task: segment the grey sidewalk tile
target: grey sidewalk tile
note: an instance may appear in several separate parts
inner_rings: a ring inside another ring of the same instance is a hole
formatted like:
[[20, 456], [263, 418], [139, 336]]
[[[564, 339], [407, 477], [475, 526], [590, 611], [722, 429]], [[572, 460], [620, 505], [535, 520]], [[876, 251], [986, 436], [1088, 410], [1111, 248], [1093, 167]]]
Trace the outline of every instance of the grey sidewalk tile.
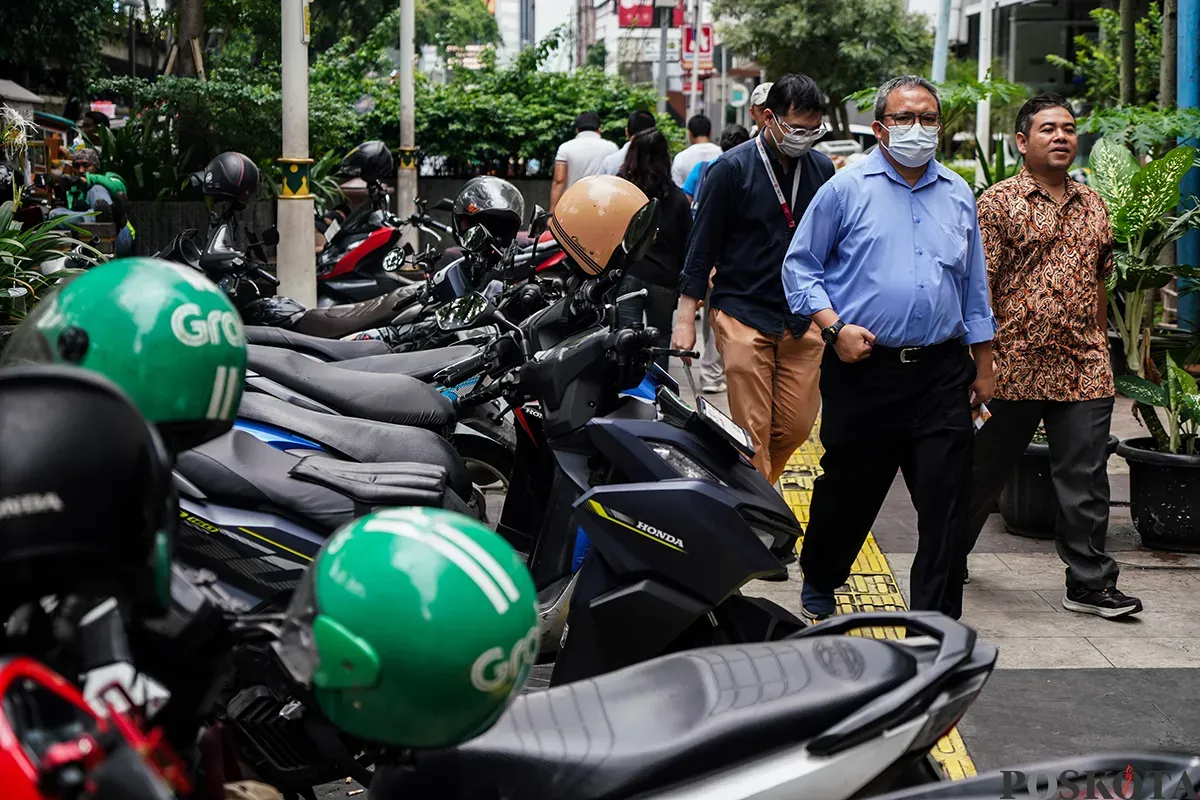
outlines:
[[1200, 667], [1200, 640], [1195, 636], [1184, 638], [1135, 638], [1090, 636], [1086, 639], [1117, 668], [1143, 669], [1166, 668], [1176, 669]]
[[999, 648], [997, 668], [1004, 670], [1029, 669], [1068, 669], [1111, 668], [1114, 664], [1085, 637], [1053, 637], [1038, 639], [1019, 637], [991, 637], [985, 640]]

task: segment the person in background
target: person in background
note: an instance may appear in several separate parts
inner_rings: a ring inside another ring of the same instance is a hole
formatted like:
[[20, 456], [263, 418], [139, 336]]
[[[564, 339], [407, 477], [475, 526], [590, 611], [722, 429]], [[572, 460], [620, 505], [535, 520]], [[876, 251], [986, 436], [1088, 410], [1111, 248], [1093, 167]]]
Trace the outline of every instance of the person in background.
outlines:
[[583, 112], [577, 118], [575, 123], [576, 137], [562, 144], [557, 151], [550, 196], [550, 209], [551, 213], [565, 190], [582, 178], [601, 173], [601, 168], [605, 158], [619, 150], [615, 144], [602, 138], [600, 134], [601, 121], [599, 115], [593, 112]]
[[[642, 322], [645, 314], [645, 324], [659, 331], [658, 347], [669, 347], [672, 328], [672, 316], [677, 302], [677, 288], [692, 224], [689, 204], [683, 193], [670, 179], [671, 161], [667, 140], [656, 127], [639, 132], [632, 138], [625, 161], [617, 175], [640, 188], [648, 198], [657, 200], [659, 224], [657, 236], [643, 258], [627, 267], [620, 289], [622, 295], [647, 289], [648, 295], [621, 304], [617, 310], [620, 326], [627, 327]], [[664, 369], [668, 369], [668, 357], [664, 355], [655, 358]]]
[[102, 152], [102, 140], [100, 132], [100, 128], [110, 129], [110, 121], [108, 116], [101, 112], [95, 111], [87, 111], [79, 124], [80, 138], [71, 149], [76, 151], [85, 148], [91, 148]]
[[[135, 232], [126, 212], [126, 187], [122, 178], [115, 172], [99, 173], [100, 154], [93, 148], [84, 148], [72, 152], [72, 174], [63, 176], [59, 184], [59, 192], [65, 203], [65, 207], [52, 210], [48, 216], [60, 218], [64, 222], [83, 222], [94, 221], [114, 223], [116, 230], [114, 249], [117, 258], [133, 255]], [[95, 212], [95, 217], [88, 219], [83, 217], [89, 212]]]
[[823, 133], [824, 95], [812, 79], [802, 75], [786, 75], [774, 83], [766, 102], [766, 115], [761, 136], [728, 151], [708, 166], [686, 258], [672, 348], [692, 351], [696, 341], [695, 312], [708, 291], [713, 266], [710, 315], [718, 349], [724, 361], [730, 411], [735, 421], [749, 432], [755, 449], [754, 466], [773, 484], [778, 481], [794, 451], [808, 439], [819, 408], [818, 379], [824, 344], [805, 316], [789, 312], [780, 273], [796, 224], [821, 186], [835, 174], [830, 158], [810, 147]]
[[721, 148], [710, 140], [712, 128], [711, 121], [706, 117], [698, 115], [692, 117], [688, 123], [689, 147], [677, 154], [672, 165], [671, 176], [676, 186], [682, 187], [688, 175], [697, 163], [711, 161], [721, 154]]
[[766, 99], [773, 84], [768, 82], [757, 85], [751, 94], [749, 104], [749, 115], [752, 121], [752, 125], [749, 136], [754, 137], [758, 135], [760, 126], [763, 120], [763, 115]]
[[[701, 314], [701, 326], [704, 345], [699, 364], [701, 391], [707, 394], [714, 394], [724, 392], [728, 389], [724, 376], [724, 366], [712, 330], [710, 316], [707, 312], [710, 297], [706, 295]], [[703, 177], [710, 162], [701, 162], [694, 167], [685, 182], [683, 190], [691, 204], [691, 211], [694, 216], [698, 207], [698, 199], [703, 183]], [[735, 124], [726, 126], [720, 138], [720, 145], [722, 152], [726, 152], [749, 140], [750, 136], [744, 127]], [[709, 285], [711, 293], [712, 276], [710, 272]]]
[[967, 554], [974, 546], [991, 509], [1040, 422], [1044, 422], [1050, 449], [1050, 471], [1058, 504], [1055, 534], [1058, 554], [1066, 566], [1066, 592], [1061, 604], [1067, 610], [1112, 619], [1142, 612], [1142, 602], [1117, 590], [1118, 564], [1104, 550], [1109, 519], [1108, 444], [1115, 392], [1107, 336], [1107, 278], [1113, 268], [1113, 235], [1105, 204], [1096, 192], [1070, 179], [1069, 173], [1078, 149], [1075, 118], [1068, 102], [1060, 95], [1042, 94], [1026, 102], [1017, 115], [1016, 141], [1025, 163], [1020, 173], [989, 188], [979, 199], [978, 212], [998, 330], [996, 341], [996, 397], [989, 405], [990, 417], [976, 435]]
[[906, 76], [889, 80], [876, 93], [873, 128], [881, 145], [860, 166], [839, 172], [817, 193], [798, 229], [783, 264], [783, 281], [792, 313], [811, 317], [828, 347], [821, 366], [823, 473], [816, 480], [801, 554], [803, 615], [814, 620], [835, 613], [835, 590], [845, 582], [897, 473], [901, 469], [918, 515], [918, 544], [911, 572], [911, 608], [960, 618], [974, 428], [971, 409], [989, 401], [994, 387], [991, 344], [995, 331], [973, 192], [963, 179], [934, 158], [941, 129], [941, 107], [936, 88], [922, 77]]
[[630, 143], [635, 136], [643, 131], [657, 127], [656, 117], [651, 112], [643, 110], [633, 111], [628, 119], [625, 132], [627, 139], [626, 143], [616, 152], [606, 157], [602, 163], [600, 174], [617, 175], [625, 161], [626, 155], [630, 147]]

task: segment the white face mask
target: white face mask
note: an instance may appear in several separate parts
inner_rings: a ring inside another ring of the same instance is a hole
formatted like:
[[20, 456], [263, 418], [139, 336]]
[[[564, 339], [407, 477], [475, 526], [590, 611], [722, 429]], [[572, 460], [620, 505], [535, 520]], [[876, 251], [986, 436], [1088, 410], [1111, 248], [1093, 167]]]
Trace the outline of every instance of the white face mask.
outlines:
[[885, 148], [898, 163], [909, 168], [918, 168], [927, 164], [934, 156], [938, 142], [938, 130], [928, 131], [919, 124], [914, 124], [904, 131], [896, 127], [888, 127], [889, 141]]
[[803, 133], [799, 132], [785, 133], [780, 137], [781, 128], [776, 125], [770, 125], [771, 119], [768, 123], [767, 130], [771, 137], [772, 141], [783, 155], [793, 158], [798, 158], [806, 154], [813, 144], [824, 134], [824, 130], [820, 129], [814, 133]]

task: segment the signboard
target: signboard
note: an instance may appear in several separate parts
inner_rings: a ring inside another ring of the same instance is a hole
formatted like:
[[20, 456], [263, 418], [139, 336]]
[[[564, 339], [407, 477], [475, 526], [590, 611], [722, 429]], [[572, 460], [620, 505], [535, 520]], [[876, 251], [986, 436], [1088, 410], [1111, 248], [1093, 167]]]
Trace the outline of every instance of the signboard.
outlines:
[[116, 110], [115, 102], [104, 100], [97, 100], [90, 103], [90, 110], [102, 113], [111, 118], [115, 116]]
[[704, 23], [700, 28], [699, 42], [695, 34], [695, 25], [683, 28], [683, 47], [681, 51], [681, 63], [684, 70], [689, 72], [693, 67], [693, 58], [698, 57], [700, 70], [713, 70], [713, 25]]
[[[656, 63], [661, 60], [660, 49], [660, 40], [657, 29], [652, 35], [641, 39], [627, 38], [620, 43], [620, 55], [623, 60], [631, 62], [649, 62]], [[680, 41], [681, 37], [678, 30], [668, 30], [667, 61], [677, 63], [679, 59]]]
[[655, 13], [656, 7], [674, 7], [671, 25], [675, 27], [683, 26], [684, 16], [684, 0], [618, 0], [618, 24], [620, 28], [646, 28], [655, 27]]
[[743, 83], [733, 82], [731, 88], [729, 105], [735, 108], [740, 108], [746, 105], [749, 101], [750, 91]]

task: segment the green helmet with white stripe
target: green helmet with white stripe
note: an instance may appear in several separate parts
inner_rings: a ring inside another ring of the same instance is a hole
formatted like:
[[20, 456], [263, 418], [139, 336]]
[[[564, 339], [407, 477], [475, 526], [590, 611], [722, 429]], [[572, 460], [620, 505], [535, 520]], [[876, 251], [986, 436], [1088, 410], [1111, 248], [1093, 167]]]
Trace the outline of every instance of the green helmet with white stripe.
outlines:
[[474, 519], [437, 508], [402, 508], [373, 513], [344, 526], [329, 539], [294, 594], [275, 651], [294, 678], [309, 687], [326, 717], [342, 731], [361, 740], [398, 747], [433, 748], [453, 746], [487, 731], [524, 685], [538, 651], [539, 633], [535, 586], [525, 566], [511, 546], [500, 536]]
[[154, 258], [125, 258], [95, 267], [69, 281], [43, 300], [16, 330], [0, 356], [0, 363], [69, 363], [102, 374], [125, 391], [146, 419], [157, 425], [167, 445], [177, 453], [230, 431], [239, 405], [246, 368], [246, 344], [240, 317], [226, 294], [198, 270]]

